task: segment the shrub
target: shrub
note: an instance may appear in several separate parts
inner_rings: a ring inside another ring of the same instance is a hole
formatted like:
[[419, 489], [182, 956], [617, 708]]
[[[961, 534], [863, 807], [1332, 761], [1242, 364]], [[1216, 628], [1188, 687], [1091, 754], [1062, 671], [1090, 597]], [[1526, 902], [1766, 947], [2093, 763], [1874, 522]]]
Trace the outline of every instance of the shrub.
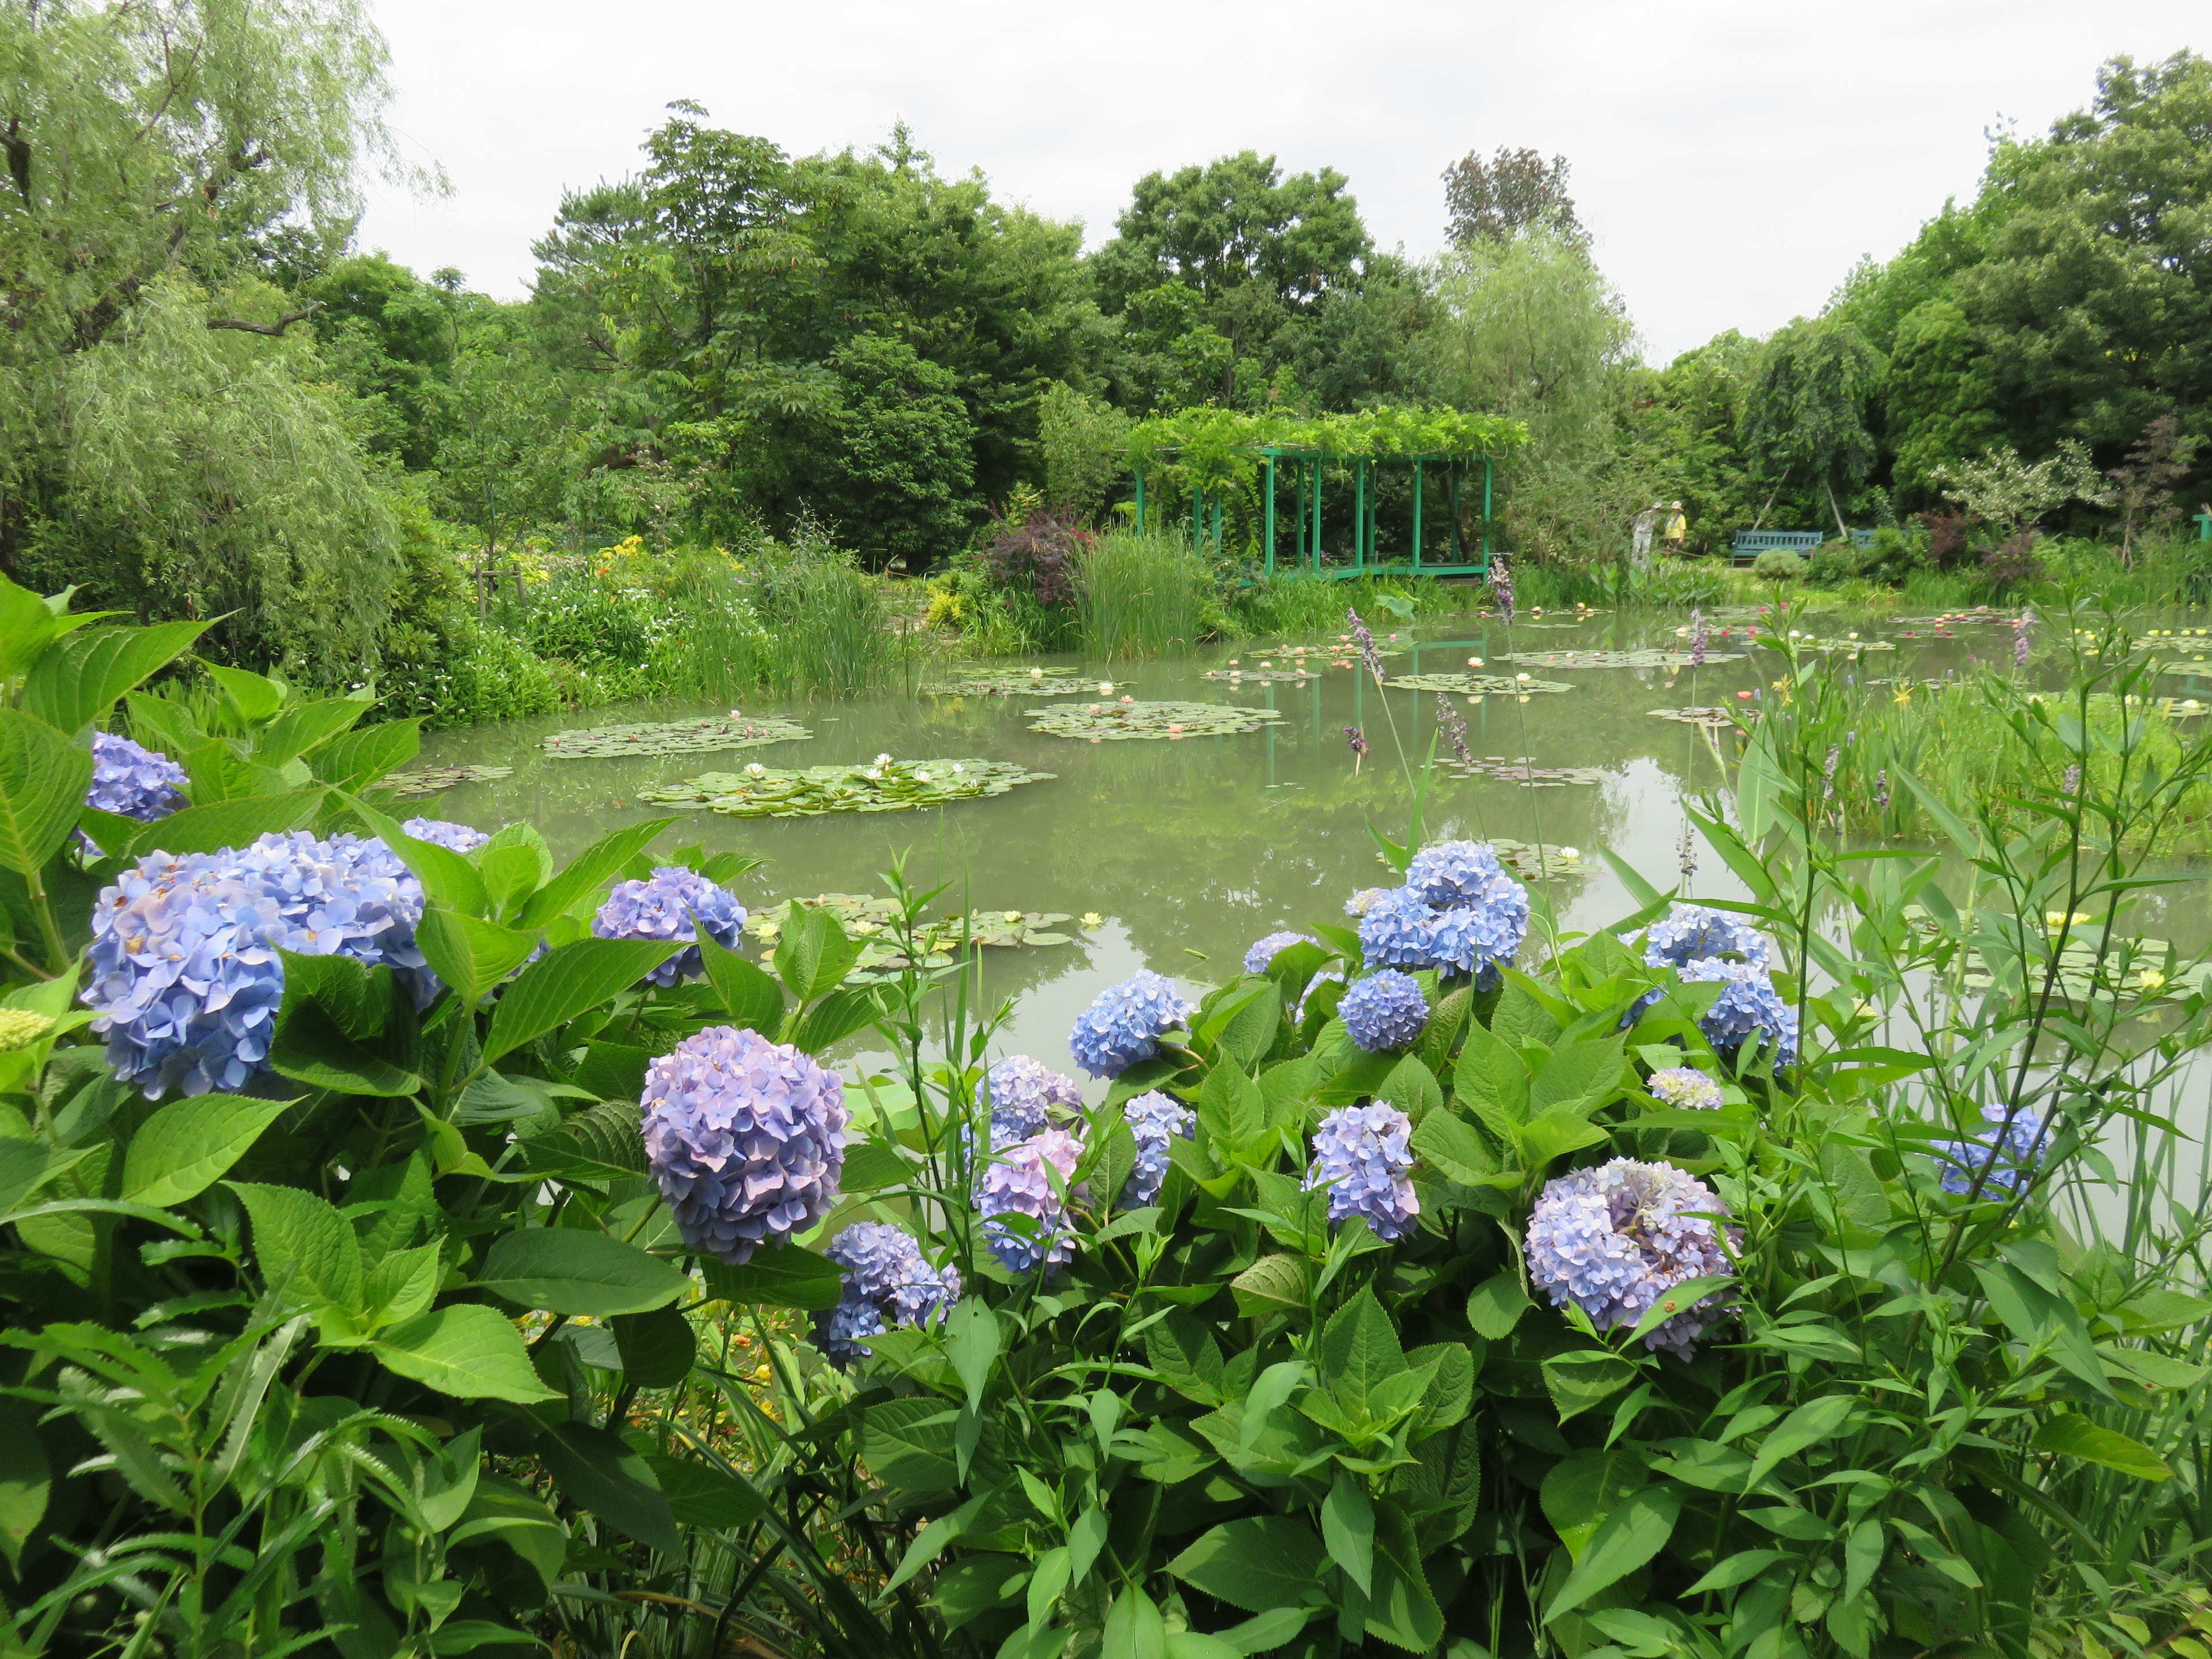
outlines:
[[995, 524], [984, 547], [984, 565], [992, 580], [1003, 587], [1026, 593], [1042, 606], [1054, 610], [1074, 603], [1078, 574], [1096, 539], [1073, 520], [1038, 507], [1031, 509], [1017, 520], [1009, 516]]
[[1754, 575], [1761, 580], [1781, 583], [1796, 582], [1806, 575], [1807, 560], [1802, 556], [1787, 549], [1771, 549], [1759, 554], [1753, 568]]
[[2001, 593], [2032, 583], [2042, 577], [2043, 563], [2037, 552], [2038, 535], [2033, 529], [2024, 529], [1983, 555], [1979, 565], [1982, 575]]

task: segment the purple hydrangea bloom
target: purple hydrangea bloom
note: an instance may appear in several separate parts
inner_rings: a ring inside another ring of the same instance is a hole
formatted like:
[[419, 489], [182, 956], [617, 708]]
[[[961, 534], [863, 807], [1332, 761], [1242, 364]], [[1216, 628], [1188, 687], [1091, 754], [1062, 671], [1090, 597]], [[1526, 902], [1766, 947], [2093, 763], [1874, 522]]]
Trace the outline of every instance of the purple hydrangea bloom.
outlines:
[[96, 1012], [90, 1029], [106, 1037], [108, 1062], [120, 1079], [137, 1083], [147, 1098], [159, 1098], [173, 1086], [189, 1095], [240, 1088], [264, 1069], [285, 978], [277, 951], [341, 956], [393, 968], [422, 1005], [437, 992], [413, 935], [424, 905], [421, 885], [380, 843], [343, 835], [326, 841], [295, 832], [265, 835], [248, 848], [178, 856], [157, 851], [125, 872], [95, 903], [83, 1001]]
[[403, 832], [413, 839], [431, 842], [463, 854], [472, 852], [489, 842], [489, 835], [471, 826], [454, 822], [417, 817], [404, 821], [401, 826]]
[[[1066, 1223], [1066, 1206], [1046, 1169], [1057, 1172], [1063, 1188], [1073, 1175], [1083, 1151], [1082, 1139], [1063, 1130], [1049, 1128], [995, 1155], [978, 1182], [976, 1208], [984, 1223], [985, 1241], [995, 1257], [1011, 1273], [1028, 1273], [1042, 1267], [1048, 1275], [1073, 1258], [1075, 1240]], [[1018, 1231], [999, 1218], [1018, 1214], [1029, 1217], [1036, 1224], [1033, 1231]]]
[[1144, 1208], [1158, 1201], [1170, 1163], [1170, 1141], [1176, 1136], [1191, 1139], [1195, 1123], [1194, 1113], [1171, 1097], [1155, 1090], [1136, 1097], [1124, 1104], [1122, 1115], [1135, 1136], [1137, 1157], [1135, 1167], [1118, 1200], [1118, 1206], [1123, 1209]]
[[1414, 1161], [1409, 1146], [1412, 1127], [1407, 1115], [1394, 1107], [1379, 1103], [1339, 1109], [1325, 1115], [1312, 1139], [1313, 1160], [1304, 1184], [1307, 1190], [1325, 1187], [1328, 1193], [1328, 1218], [1333, 1225], [1355, 1217], [1364, 1218], [1379, 1239], [1393, 1243], [1410, 1232], [1420, 1207], [1409, 1176]]
[[1379, 890], [1360, 915], [1358, 932], [1367, 964], [1375, 967], [1422, 968], [1433, 966], [1431, 931], [1435, 911], [1409, 887]]
[[1764, 936], [1730, 914], [1699, 905], [1675, 903], [1667, 917], [1654, 924], [1646, 934], [1644, 961], [1650, 967], [1681, 967], [1696, 961], [1735, 957], [1762, 969], [1771, 963], [1771, 950]]
[[187, 805], [179, 789], [188, 781], [185, 769], [161, 752], [150, 750], [122, 736], [96, 731], [92, 737], [94, 770], [86, 805], [143, 822], [154, 823]]
[[1724, 1103], [1721, 1085], [1701, 1070], [1688, 1066], [1675, 1066], [1652, 1072], [1646, 1085], [1650, 1094], [1664, 1104], [1680, 1109], [1716, 1110]]
[[1007, 1055], [992, 1066], [976, 1089], [976, 1103], [989, 1114], [991, 1150], [996, 1151], [1033, 1136], [1051, 1125], [1052, 1109], [1079, 1113], [1082, 1103], [1079, 1085], [1067, 1076], [1053, 1071], [1028, 1055]]
[[1368, 965], [1404, 969], [1425, 968], [1471, 975], [1486, 988], [1497, 982], [1501, 967], [1514, 959], [1526, 937], [1530, 911], [1526, 888], [1503, 871], [1488, 845], [1457, 841], [1425, 849], [1412, 859], [1405, 886], [1381, 893], [1367, 903], [1358, 932]]
[[1339, 1002], [1336, 1011], [1355, 1043], [1364, 1051], [1376, 1052], [1407, 1046], [1419, 1037], [1430, 1012], [1419, 987], [1408, 975], [1389, 969], [1354, 983]]
[[1111, 1079], [1135, 1064], [1158, 1054], [1158, 1037], [1184, 1024], [1191, 1009], [1166, 977], [1146, 969], [1103, 992], [1075, 1022], [1069, 1038], [1070, 1048], [1079, 1066], [1091, 1076]]
[[[1715, 1217], [1726, 1212], [1712, 1188], [1672, 1164], [1619, 1158], [1600, 1166], [1577, 1170], [1548, 1182], [1530, 1213], [1524, 1248], [1533, 1281], [1547, 1291], [1554, 1306], [1576, 1303], [1601, 1330], [1633, 1326], [1674, 1287], [1695, 1278], [1734, 1275]], [[1724, 1316], [1724, 1293], [1716, 1292], [1666, 1321], [1645, 1337], [1646, 1347], [1690, 1358], [1694, 1343]]]
[[1799, 1023], [1796, 1011], [1784, 1004], [1765, 969], [1747, 963], [1709, 959], [1691, 962], [1678, 971], [1684, 983], [1725, 982], [1727, 988], [1698, 1020], [1699, 1030], [1717, 1053], [1733, 1053], [1756, 1032], [1773, 1053], [1773, 1067], [1778, 1073], [1795, 1063], [1798, 1052]]
[[643, 1139], [653, 1176], [689, 1248], [741, 1265], [763, 1244], [782, 1244], [819, 1222], [836, 1201], [848, 1115], [842, 1100], [842, 1081], [794, 1047], [774, 1044], [757, 1033], [721, 1025], [701, 1030], [648, 1065], [641, 1101]]
[[[732, 895], [696, 871], [681, 866], [656, 867], [647, 878], [616, 884], [592, 921], [593, 935], [606, 939], [645, 939], [696, 941], [701, 930], [723, 948], [735, 950], [748, 913]], [[648, 982], [665, 988], [703, 972], [703, 955], [694, 942], [646, 975]]]
[[890, 1324], [914, 1325], [941, 1320], [961, 1291], [957, 1267], [932, 1268], [912, 1237], [896, 1226], [863, 1220], [842, 1230], [823, 1253], [844, 1269], [842, 1300], [817, 1323], [817, 1341], [832, 1361], [844, 1365], [872, 1353], [864, 1339], [883, 1333]]
[[1999, 1103], [1983, 1106], [1980, 1115], [1991, 1127], [1972, 1140], [1936, 1141], [1931, 1148], [1944, 1165], [1941, 1179], [1943, 1190], [1958, 1196], [1968, 1194], [1985, 1165], [1990, 1171], [1980, 1189], [1984, 1195], [1993, 1191], [2014, 1194], [2030, 1176], [2048, 1143], [2044, 1119], [2023, 1108], [2006, 1128], [2007, 1109]]
[[1249, 946], [1243, 960], [1244, 971], [1250, 974], [1264, 974], [1277, 954], [1296, 944], [1318, 944], [1311, 936], [1291, 931], [1270, 933]]

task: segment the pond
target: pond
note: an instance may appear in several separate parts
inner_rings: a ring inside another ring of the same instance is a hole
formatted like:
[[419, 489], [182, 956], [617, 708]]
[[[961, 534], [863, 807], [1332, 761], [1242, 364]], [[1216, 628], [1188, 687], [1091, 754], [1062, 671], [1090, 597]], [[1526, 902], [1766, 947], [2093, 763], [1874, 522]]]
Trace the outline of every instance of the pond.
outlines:
[[[692, 703], [635, 705], [428, 736], [422, 764], [509, 766], [512, 775], [407, 802], [410, 809], [489, 827], [519, 819], [534, 823], [563, 857], [614, 826], [661, 813], [681, 819], [663, 842], [740, 850], [766, 861], [737, 886], [750, 908], [794, 895], [881, 892], [877, 875], [902, 853], [917, 880], [950, 884], [934, 908], [1061, 913], [1069, 943], [984, 951], [987, 994], [1018, 1000], [1001, 1045], [1064, 1068], [1068, 1024], [1102, 988], [1142, 967], [1200, 981], [1233, 974], [1249, 942], [1269, 932], [1343, 918], [1343, 901], [1358, 889], [1394, 883], [1369, 827], [1403, 838], [1413, 799], [1409, 775], [1439, 741], [1435, 691], [1377, 688], [1364, 672], [1330, 665], [1334, 637], [1244, 642], [1163, 663], [1058, 662], [1085, 675], [1086, 691], [1065, 696], [910, 694], [745, 705], [743, 720], [791, 720], [812, 735], [761, 748], [661, 757], [555, 757], [540, 746], [550, 733], [614, 724], [727, 714]], [[1715, 787], [1733, 741], [1652, 711], [1728, 704], [1776, 677], [1776, 658], [1743, 645], [1741, 616], [1714, 625], [1705, 666], [1589, 666], [1583, 659], [1509, 662], [1510, 653], [1683, 652], [1682, 615], [1523, 616], [1510, 634], [1495, 616], [1379, 633], [1387, 676], [1527, 674], [1568, 690], [1449, 696], [1476, 760], [1592, 773], [1595, 780], [1528, 787], [1510, 777], [1434, 775], [1425, 811], [1428, 837], [1503, 838], [1576, 851], [1571, 872], [1543, 882], [1562, 931], [1593, 929], [1636, 908], [1597, 850], [1607, 847], [1662, 890], [1674, 884], [1683, 854], [1683, 798]], [[994, 797], [919, 811], [748, 819], [641, 804], [640, 792], [708, 773], [865, 763], [883, 752], [904, 761], [988, 759], [1053, 775]], [[1125, 696], [1269, 710], [1273, 722], [1232, 734], [1096, 743], [1031, 731], [1031, 710], [1111, 707]], [[1950, 631], [1824, 613], [1809, 627], [1896, 641], [1895, 653], [1829, 658], [1832, 672], [1927, 676], [2009, 656], [2010, 631], [1989, 626]], [[1691, 896], [1740, 898], [1744, 890], [1699, 842]], [[1370, 750], [1356, 765], [1346, 726], [1362, 729]]]

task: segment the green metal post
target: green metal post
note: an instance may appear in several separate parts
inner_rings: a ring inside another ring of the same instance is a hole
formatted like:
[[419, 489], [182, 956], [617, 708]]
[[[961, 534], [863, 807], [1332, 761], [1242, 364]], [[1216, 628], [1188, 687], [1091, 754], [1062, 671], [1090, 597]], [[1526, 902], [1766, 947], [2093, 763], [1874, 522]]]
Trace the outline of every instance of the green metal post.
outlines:
[[1366, 556], [1367, 493], [1366, 461], [1363, 459], [1355, 462], [1355, 508], [1354, 540], [1355, 569], [1364, 570]]
[[1134, 526], [1135, 533], [1141, 535], [1145, 530], [1146, 504], [1146, 480], [1144, 469], [1140, 466], [1135, 469]]
[[1265, 462], [1265, 569], [1267, 580], [1272, 582], [1274, 570], [1276, 522], [1276, 458], [1270, 453]]
[[1224, 532], [1223, 517], [1226, 490], [1213, 491], [1212, 531], [1212, 550], [1217, 559], [1222, 551]]
[[1423, 461], [1416, 457], [1413, 465], [1413, 544], [1412, 555], [1413, 568], [1418, 574], [1420, 568], [1422, 554]]
[[1492, 465], [1491, 459], [1486, 455], [1484, 459], [1485, 471], [1483, 511], [1483, 533], [1482, 562], [1484, 574], [1487, 574], [1492, 551], [1491, 522], [1492, 509]]
[[1450, 495], [1450, 543], [1453, 563], [1459, 564], [1466, 562], [1462, 530], [1461, 491], [1464, 468], [1455, 466], [1451, 472]]
[[1313, 464], [1313, 492], [1311, 535], [1311, 562], [1314, 573], [1318, 576], [1322, 568], [1322, 459], [1317, 456]]

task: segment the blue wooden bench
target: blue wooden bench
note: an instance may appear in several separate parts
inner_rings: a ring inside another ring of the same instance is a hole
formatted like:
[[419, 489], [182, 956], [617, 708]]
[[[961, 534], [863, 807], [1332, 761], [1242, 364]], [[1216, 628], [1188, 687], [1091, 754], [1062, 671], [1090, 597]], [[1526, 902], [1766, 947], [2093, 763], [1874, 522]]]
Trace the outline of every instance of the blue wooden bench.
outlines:
[[[1828, 538], [1819, 531], [1741, 531], [1735, 532], [1731, 550], [1732, 562], [1741, 565], [1753, 562], [1761, 553], [1774, 550], [1789, 550], [1809, 558], [1811, 552]], [[1850, 532], [1853, 543], [1861, 549], [1871, 544], [1875, 532], [1869, 529], [1859, 529]]]

